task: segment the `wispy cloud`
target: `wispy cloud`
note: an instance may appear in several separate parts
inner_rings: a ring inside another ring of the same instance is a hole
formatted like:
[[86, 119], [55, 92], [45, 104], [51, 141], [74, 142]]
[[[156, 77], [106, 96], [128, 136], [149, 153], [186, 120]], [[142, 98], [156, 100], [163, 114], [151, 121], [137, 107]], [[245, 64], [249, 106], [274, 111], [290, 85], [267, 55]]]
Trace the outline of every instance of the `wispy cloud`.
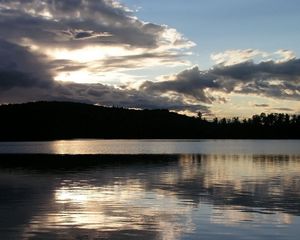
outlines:
[[259, 50], [254, 49], [250, 49], [242, 50], [238, 49], [240, 50], [228, 50], [224, 52], [216, 53], [211, 54], [211, 59], [217, 64], [228, 66], [237, 64], [251, 60], [256, 57], [266, 57], [267, 55], [268, 54], [264, 52]]
[[297, 57], [296, 56], [292, 51], [284, 49], [281, 49], [274, 52], [268, 53], [270, 52], [263, 51], [256, 49], [235, 49], [233, 50], [228, 50], [223, 52], [215, 53], [211, 54], [211, 58], [215, 63], [216, 64], [226, 66], [236, 65], [237, 64], [249, 61], [253, 61], [257, 63], [262, 62], [272, 61], [279, 62], [284, 62], [295, 59]]

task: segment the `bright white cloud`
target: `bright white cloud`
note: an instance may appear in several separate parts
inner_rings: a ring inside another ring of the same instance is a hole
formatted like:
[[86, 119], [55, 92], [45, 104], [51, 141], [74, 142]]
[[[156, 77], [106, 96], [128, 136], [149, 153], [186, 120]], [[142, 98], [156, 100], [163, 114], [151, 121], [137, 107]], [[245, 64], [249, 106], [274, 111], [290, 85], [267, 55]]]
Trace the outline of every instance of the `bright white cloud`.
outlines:
[[292, 51], [288, 50], [281, 49], [276, 51], [277, 52], [270, 53], [268, 52], [255, 49], [246, 49], [244, 50], [238, 49], [234, 50], [228, 50], [223, 52], [215, 53], [211, 54], [211, 59], [217, 64], [225, 66], [229, 66], [249, 61], [253, 61], [258, 63], [261, 62], [273, 61], [278, 62], [285, 62], [296, 58], [295, 54]]
[[281, 50], [276, 51], [276, 52], [274, 53], [279, 55], [279, 59], [276, 61], [280, 62], [284, 62], [292, 60], [296, 58], [296, 56], [294, 52], [293, 51], [281, 49]]
[[216, 64], [220, 64], [226, 66], [234, 65], [239, 63], [248, 61], [256, 57], [266, 57], [267, 55], [267, 53], [257, 50], [249, 49], [245, 49], [247, 50], [228, 50], [224, 52], [216, 53], [211, 54], [211, 58]]

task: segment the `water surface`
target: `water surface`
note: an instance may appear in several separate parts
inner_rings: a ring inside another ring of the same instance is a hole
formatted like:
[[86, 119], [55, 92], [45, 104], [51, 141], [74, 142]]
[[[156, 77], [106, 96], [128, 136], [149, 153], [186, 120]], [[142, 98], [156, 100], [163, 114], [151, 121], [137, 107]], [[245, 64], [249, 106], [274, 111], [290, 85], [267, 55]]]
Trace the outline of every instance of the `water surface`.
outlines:
[[300, 154], [300, 140], [95, 140], [92, 139], [88, 140], [68, 140], [54, 141], [32, 142], [0, 142], [0, 153], [36, 153], [59, 154], [236, 154]]
[[[202, 146], [201, 151], [196, 154], [181, 154], [153, 156], [136, 155], [126, 164], [126, 155], [120, 156], [122, 161], [106, 161], [104, 156], [99, 155], [99, 163], [95, 162], [91, 165], [73, 166], [61, 168], [20, 167], [7, 166], [0, 168], [0, 233], [1, 239], [148, 239], [178, 240], [183, 239], [298, 239], [300, 232], [300, 155], [295, 148], [300, 141], [277, 141], [252, 143], [240, 141], [219, 141], [211, 147], [206, 141], [207, 148], [195, 141], [186, 142]], [[47, 161], [47, 156], [41, 156], [40, 161]], [[264, 145], [255, 151], [254, 145]], [[0, 160], [4, 162], [7, 155], [3, 155]], [[81, 156], [83, 162], [89, 159]], [[59, 156], [56, 161], [64, 161]], [[236, 149], [230, 153], [228, 149]], [[276, 148], [271, 144], [275, 143]]]

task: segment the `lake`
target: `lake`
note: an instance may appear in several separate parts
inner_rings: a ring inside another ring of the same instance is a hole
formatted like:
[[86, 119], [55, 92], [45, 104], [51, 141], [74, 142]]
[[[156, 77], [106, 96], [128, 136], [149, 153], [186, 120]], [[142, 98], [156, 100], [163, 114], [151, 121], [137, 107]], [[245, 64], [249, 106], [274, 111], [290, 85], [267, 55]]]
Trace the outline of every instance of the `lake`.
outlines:
[[[0, 239], [77, 239], [159, 239], [163, 240], [214, 239], [298, 239], [300, 232], [300, 140], [294, 140], [74, 140], [68, 141], [36, 142], [4, 142], [0, 143], [0, 229]], [[34, 165], [23, 162], [37, 154], [38, 161], [45, 164]], [[68, 165], [54, 165], [66, 160]], [[24, 161], [20, 154], [28, 154]], [[76, 157], [76, 164], [72, 164], [72, 157]], [[14, 156], [17, 160], [10, 164]], [[19, 166], [18, 161], [23, 161]]]

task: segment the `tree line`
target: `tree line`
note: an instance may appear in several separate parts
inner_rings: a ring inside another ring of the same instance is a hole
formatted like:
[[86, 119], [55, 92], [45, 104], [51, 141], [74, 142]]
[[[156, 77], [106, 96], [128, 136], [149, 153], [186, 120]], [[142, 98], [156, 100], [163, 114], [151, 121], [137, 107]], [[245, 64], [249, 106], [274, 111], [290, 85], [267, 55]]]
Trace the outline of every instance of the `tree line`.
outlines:
[[88, 104], [68, 102], [33, 102], [35, 103], [13, 104], [0, 106], [0, 141], [18, 141], [41, 140], [69, 139], [80, 138], [131, 139], [203, 139], [207, 138], [212, 139], [300, 139], [300, 115], [293, 115], [277, 113], [272, 113], [268, 114], [262, 113], [247, 119], [240, 119], [236, 117], [231, 119], [222, 118], [218, 119], [207, 120], [203, 118], [201, 113], [196, 117], [191, 117], [179, 114], [162, 109], [154, 110], [135, 110], [122, 108], [97, 106]]
[[209, 121], [201, 117], [200, 120], [202, 122], [203, 130], [206, 136], [210, 137], [221, 138], [241, 138], [274, 139], [279, 138], [289, 139], [287, 138], [295, 139], [300, 138], [300, 115], [293, 114], [291, 115], [284, 113], [263, 113], [257, 114], [249, 118], [241, 119], [237, 117], [234, 117], [230, 119], [226, 118], [215, 118]]
[[[276, 126], [287, 126], [300, 124], [300, 115], [293, 114], [291, 115], [284, 113], [272, 113], [268, 114], [264, 113], [259, 114], [261, 115], [254, 115], [250, 118], [246, 118], [241, 120], [239, 117], [234, 117], [230, 119], [226, 118], [215, 118], [212, 120], [210, 122], [215, 125], [242, 125], [240, 124], [247, 126], [263, 126], [267, 127]], [[199, 114], [198, 113], [198, 117], [203, 121], [209, 122], [206, 120], [207, 119], [202, 119], [202, 114]], [[199, 115], [201, 116], [200, 118]]]

